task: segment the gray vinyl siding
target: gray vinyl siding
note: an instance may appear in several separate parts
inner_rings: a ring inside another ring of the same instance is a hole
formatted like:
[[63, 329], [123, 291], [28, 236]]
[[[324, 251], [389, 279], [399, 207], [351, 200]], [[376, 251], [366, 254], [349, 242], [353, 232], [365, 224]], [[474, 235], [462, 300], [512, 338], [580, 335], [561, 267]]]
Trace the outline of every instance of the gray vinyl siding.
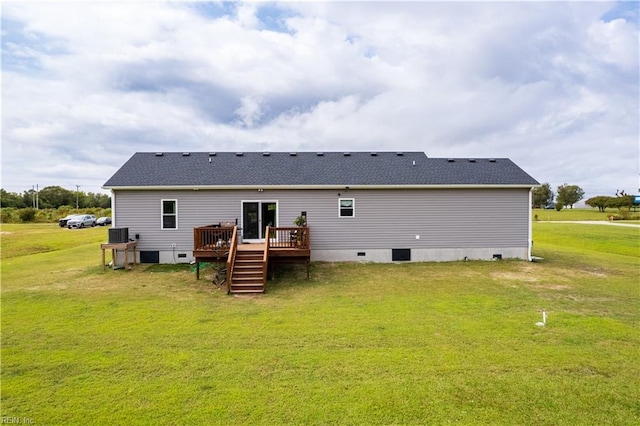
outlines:
[[[193, 247], [193, 228], [226, 220], [241, 219], [241, 200], [278, 201], [278, 226], [293, 226], [293, 219], [306, 210], [311, 231], [312, 250], [375, 249], [406, 248], [419, 249], [450, 248], [529, 247], [529, 189], [404, 189], [387, 190], [375, 189], [340, 192], [335, 190], [237, 190], [131, 191], [119, 190], [114, 192], [116, 226], [129, 228], [129, 236], [140, 235], [138, 246], [141, 250], [172, 250], [172, 243], [176, 243], [176, 252], [190, 252]], [[161, 230], [161, 199], [176, 199], [178, 203], [178, 230]], [[355, 218], [338, 218], [338, 198], [355, 198]]]

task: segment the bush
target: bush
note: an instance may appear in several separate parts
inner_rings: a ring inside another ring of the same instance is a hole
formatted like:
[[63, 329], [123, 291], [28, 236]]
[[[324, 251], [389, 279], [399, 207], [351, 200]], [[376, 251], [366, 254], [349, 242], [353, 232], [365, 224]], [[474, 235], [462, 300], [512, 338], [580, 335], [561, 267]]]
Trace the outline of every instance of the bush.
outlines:
[[17, 209], [12, 207], [5, 207], [1, 209], [0, 210], [0, 222], [3, 223], [14, 223], [18, 221], [17, 214]]
[[559, 212], [560, 211], [562, 210], [563, 206], [561, 203], [556, 203], [555, 206], [555, 210]]
[[30, 222], [34, 222], [36, 216], [37, 210], [33, 208], [24, 208], [26, 209], [21, 209], [19, 213], [19, 216], [22, 222], [26, 223]]

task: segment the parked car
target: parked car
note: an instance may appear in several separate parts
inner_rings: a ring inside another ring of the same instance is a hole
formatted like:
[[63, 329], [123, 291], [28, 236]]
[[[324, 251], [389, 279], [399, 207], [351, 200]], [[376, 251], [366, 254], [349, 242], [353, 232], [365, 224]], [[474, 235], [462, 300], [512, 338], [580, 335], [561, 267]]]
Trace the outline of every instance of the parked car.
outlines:
[[68, 220], [67, 225], [68, 229], [75, 228], [83, 228], [87, 226], [96, 226], [96, 219], [94, 215], [76, 215], [76, 216]]
[[67, 225], [68, 220], [72, 219], [72, 218], [77, 215], [71, 214], [61, 219], [59, 219], [59, 226], [62, 227], [66, 227]]
[[102, 226], [109, 225], [112, 223], [112, 219], [109, 217], [101, 217], [96, 220], [96, 225]]

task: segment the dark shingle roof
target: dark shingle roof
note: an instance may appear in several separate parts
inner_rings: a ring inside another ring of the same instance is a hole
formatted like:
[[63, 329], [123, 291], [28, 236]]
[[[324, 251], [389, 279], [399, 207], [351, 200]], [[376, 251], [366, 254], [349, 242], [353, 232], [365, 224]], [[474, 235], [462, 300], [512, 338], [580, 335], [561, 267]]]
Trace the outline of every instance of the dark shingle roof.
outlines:
[[500, 185], [531, 186], [538, 185], [537, 181], [508, 159], [457, 159], [429, 158], [422, 152], [381, 152], [377, 153], [363, 152], [327, 152], [323, 153], [309, 152], [290, 153], [286, 152], [263, 153], [259, 152], [236, 153], [230, 152], [212, 153], [202, 152], [186, 153], [173, 152], [169, 153], [136, 153], [103, 185], [107, 188], [181, 186], [195, 187], [238, 186], [322, 186], [453, 185]]

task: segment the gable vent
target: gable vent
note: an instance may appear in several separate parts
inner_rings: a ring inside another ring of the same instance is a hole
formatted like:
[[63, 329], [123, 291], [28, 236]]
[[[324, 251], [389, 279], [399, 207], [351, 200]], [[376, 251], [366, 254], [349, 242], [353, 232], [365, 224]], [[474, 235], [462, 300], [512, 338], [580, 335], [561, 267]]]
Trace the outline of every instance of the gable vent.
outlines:
[[322, 152], [317, 152], [316, 155], [320, 157], [325, 155], [324, 154], [323, 152]]
[[183, 151], [182, 156], [190, 156], [190, 153], [188, 152], [184, 152]]
[[396, 155], [398, 156], [402, 156], [405, 154], [402, 152], [397, 152]]
[[239, 157], [243, 156], [244, 154], [241, 152], [236, 152], [236, 153], [235, 155]]
[[155, 155], [157, 157], [162, 157], [164, 154], [161, 152], [156, 152]]
[[349, 152], [345, 152], [342, 154], [346, 157], [350, 156], [352, 154]]
[[293, 156], [297, 156], [297, 153], [295, 152], [290, 152], [289, 155], [293, 157]]
[[263, 152], [262, 156], [263, 155], [265, 157], [271, 156], [270, 155], [270, 153], [268, 152]]
[[208, 156], [209, 154], [209, 158], [210, 157], [216, 156], [216, 153], [214, 152], [209, 152]]
[[469, 159], [468, 161], [471, 163], [475, 163], [477, 161], [474, 159]]

